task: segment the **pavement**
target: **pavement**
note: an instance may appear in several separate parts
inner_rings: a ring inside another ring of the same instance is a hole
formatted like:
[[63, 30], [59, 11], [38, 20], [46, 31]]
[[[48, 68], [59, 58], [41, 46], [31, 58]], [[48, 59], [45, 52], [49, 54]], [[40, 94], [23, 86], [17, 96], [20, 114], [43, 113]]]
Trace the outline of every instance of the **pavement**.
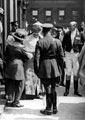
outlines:
[[4, 85], [0, 85], [0, 115], [4, 112], [6, 100], [4, 99], [5, 91], [5, 86]]
[[79, 90], [82, 94], [82, 97], [74, 96], [74, 93], [73, 84], [71, 84], [70, 91], [69, 90], [69, 95], [65, 97], [64, 95], [63, 97], [63, 94], [65, 90], [65, 88], [63, 87], [57, 87], [57, 92], [58, 96], [57, 100], [58, 112], [56, 115], [46, 116], [48, 115], [42, 115], [40, 112], [40, 110], [45, 108], [46, 104], [45, 103], [45, 95], [42, 99], [32, 98], [32, 95], [30, 100], [29, 97], [29, 96], [24, 99], [23, 98], [20, 102], [25, 106], [22, 108], [17, 108], [7, 107], [5, 106], [5, 102], [6, 102], [4, 98], [4, 87], [3, 85], [0, 89], [1, 90], [0, 94], [1, 92], [0, 99], [0, 108], [1, 120], [49, 120], [47, 119], [52, 120], [85, 120], [85, 87], [84, 87], [80, 85], [79, 86]]

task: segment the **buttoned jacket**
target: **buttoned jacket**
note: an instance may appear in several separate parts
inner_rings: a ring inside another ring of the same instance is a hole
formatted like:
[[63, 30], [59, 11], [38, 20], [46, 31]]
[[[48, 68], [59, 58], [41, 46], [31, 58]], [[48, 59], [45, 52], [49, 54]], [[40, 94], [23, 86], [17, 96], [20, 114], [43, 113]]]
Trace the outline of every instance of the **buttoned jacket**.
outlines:
[[[35, 72], [39, 77], [40, 78], [55, 78], [59, 76], [60, 76], [59, 68], [58, 64], [60, 63], [63, 64], [63, 51], [62, 46], [60, 41], [56, 39], [54, 39], [50, 36], [46, 35], [43, 39], [40, 39], [37, 43], [35, 52], [34, 61], [34, 68]], [[59, 62], [60, 61], [62, 62]]]
[[76, 35], [75, 35], [73, 44], [72, 45], [71, 35], [71, 31], [70, 31], [67, 33], [66, 33], [62, 42], [62, 44], [64, 51], [70, 52], [73, 48], [74, 53], [75, 52], [80, 52], [81, 50], [82, 44], [83, 44], [81, 40], [81, 35], [77, 29], [76, 31]]

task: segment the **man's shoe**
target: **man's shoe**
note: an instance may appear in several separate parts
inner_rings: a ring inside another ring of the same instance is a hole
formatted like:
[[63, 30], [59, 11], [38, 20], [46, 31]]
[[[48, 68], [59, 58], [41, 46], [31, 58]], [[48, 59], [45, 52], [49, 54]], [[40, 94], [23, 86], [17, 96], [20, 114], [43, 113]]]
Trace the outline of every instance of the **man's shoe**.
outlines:
[[59, 82], [61, 83], [59, 85], [63, 87], [65, 87], [64, 83]]
[[82, 96], [81, 93], [77, 92], [74, 92], [74, 95], [76, 95], [80, 97]]
[[6, 102], [5, 106], [8, 107], [12, 107], [12, 103], [7, 101]]
[[68, 96], [69, 92], [70, 91], [66, 91], [64, 94], [64, 96]]
[[12, 107], [24, 107], [24, 105], [22, 105], [19, 103], [14, 103], [13, 102]]
[[40, 110], [40, 114], [41, 113], [45, 115], [52, 115], [52, 111], [46, 110], [47, 109], [43, 110]]
[[53, 114], [55, 114], [59, 111], [57, 109], [53, 109]]

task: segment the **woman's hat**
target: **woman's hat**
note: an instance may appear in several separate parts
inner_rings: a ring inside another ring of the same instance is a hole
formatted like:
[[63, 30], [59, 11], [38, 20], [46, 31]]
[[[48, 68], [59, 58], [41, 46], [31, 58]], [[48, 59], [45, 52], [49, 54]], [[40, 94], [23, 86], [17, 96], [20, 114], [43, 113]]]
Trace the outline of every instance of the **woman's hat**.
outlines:
[[17, 40], [22, 41], [26, 40], [28, 33], [25, 29], [17, 29], [16, 32], [12, 33], [12, 34], [16, 41]]

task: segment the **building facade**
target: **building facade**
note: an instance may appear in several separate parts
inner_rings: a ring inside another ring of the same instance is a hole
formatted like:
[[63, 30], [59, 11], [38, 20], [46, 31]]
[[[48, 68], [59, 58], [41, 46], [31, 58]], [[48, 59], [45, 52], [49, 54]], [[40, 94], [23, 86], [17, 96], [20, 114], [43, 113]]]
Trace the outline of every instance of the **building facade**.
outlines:
[[[85, 21], [85, 0], [0, 0], [0, 8], [1, 6], [4, 10], [4, 15], [5, 13], [3, 20], [2, 19], [3, 25], [3, 29], [4, 27], [3, 34], [3, 44], [5, 44], [5, 40], [6, 40], [9, 33], [11, 29], [11, 27], [10, 22], [14, 21], [18, 21], [20, 28], [24, 28], [25, 27], [25, 23], [28, 22], [28, 24], [31, 24], [33, 21], [33, 19], [36, 19], [43, 23], [46, 22], [54, 23], [60, 26], [62, 26], [67, 27], [69, 22], [73, 20], [77, 21], [79, 26], [81, 21]], [[23, 4], [24, 2], [24, 6]]]
[[3, 42], [2, 40], [3, 44], [2, 42], [3, 46], [3, 50], [5, 50], [5, 45], [7, 37], [10, 32], [11, 28], [11, 26], [10, 22], [17, 21], [18, 21], [18, 22], [21, 28], [22, 26], [22, 0], [0, 0], [0, 8], [1, 6], [4, 10], [4, 16], [2, 20], [3, 26], [3, 36], [2, 34]]
[[31, 23], [33, 19], [31, 18], [34, 18], [38, 20], [43, 23], [44, 22], [56, 23], [57, 25], [66, 26], [67, 26], [69, 22], [74, 20], [78, 22], [78, 26], [80, 23], [80, 22], [85, 20], [85, 0], [31, 0], [31, 1], [27, 9], [27, 13], [26, 14], [28, 23], [30, 24]]

